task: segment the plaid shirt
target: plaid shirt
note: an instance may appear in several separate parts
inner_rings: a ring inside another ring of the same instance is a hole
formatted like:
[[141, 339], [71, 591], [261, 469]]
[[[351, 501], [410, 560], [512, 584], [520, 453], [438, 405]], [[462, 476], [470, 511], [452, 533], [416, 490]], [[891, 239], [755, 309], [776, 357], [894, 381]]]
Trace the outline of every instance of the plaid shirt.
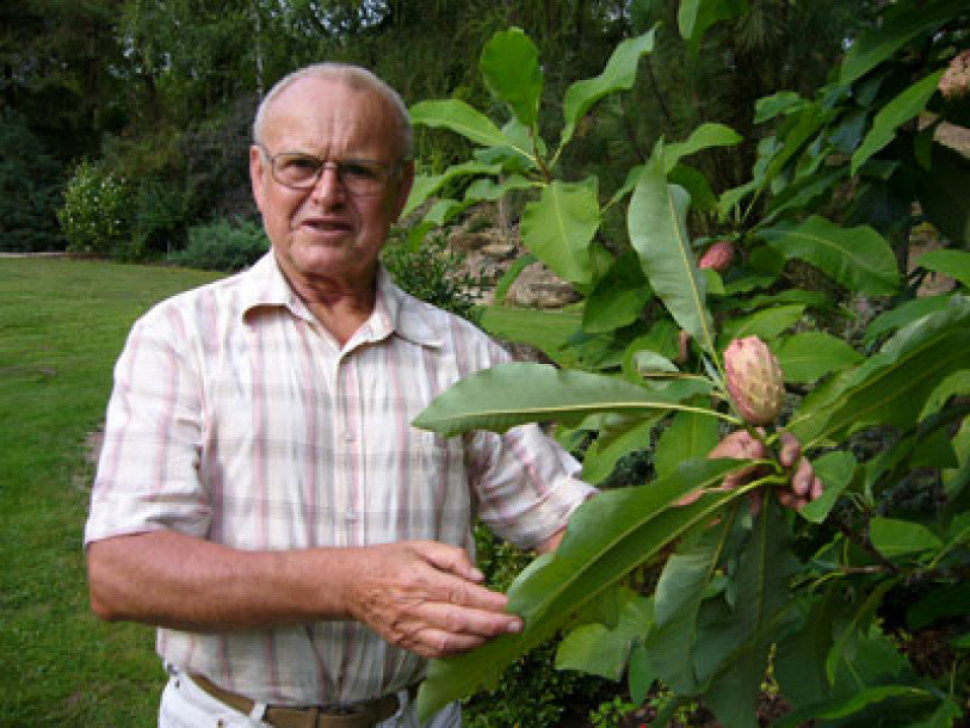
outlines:
[[[409, 425], [437, 394], [470, 373], [508, 360], [506, 352], [470, 324], [406, 295], [380, 269], [375, 309], [369, 319], [342, 349], [286, 283], [271, 252], [249, 271], [165, 301], [137, 322], [118, 361], [85, 541], [168, 528], [240, 549], [263, 550], [362, 545], [426, 538], [472, 549], [471, 518], [476, 512], [499, 536], [527, 548], [554, 534], [593, 489], [576, 479], [578, 464], [535, 426], [518, 427], [501, 436], [487, 432], [447, 439]], [[321, 704], [361, 700], [401, 689], [424, 673], [423, 659], [387, 644], [360, 623], [331, 621], [242, 633], [199, 634], [159, 628], [158, 654], [183, 669], [206, 674], [226, 688], [268, 703]]]

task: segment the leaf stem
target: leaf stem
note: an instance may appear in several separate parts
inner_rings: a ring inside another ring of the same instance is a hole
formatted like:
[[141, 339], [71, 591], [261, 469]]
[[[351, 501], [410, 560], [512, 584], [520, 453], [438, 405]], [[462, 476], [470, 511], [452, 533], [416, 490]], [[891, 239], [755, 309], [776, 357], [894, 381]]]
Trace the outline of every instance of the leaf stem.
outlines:
[[529, 133], [533, 146], [534, 158], [546, 182], [550, 182], [554, 179], [551, 170], [548, 166], [540, 153], [538, 143], [539, 134], [537, 123], [531, 128]]

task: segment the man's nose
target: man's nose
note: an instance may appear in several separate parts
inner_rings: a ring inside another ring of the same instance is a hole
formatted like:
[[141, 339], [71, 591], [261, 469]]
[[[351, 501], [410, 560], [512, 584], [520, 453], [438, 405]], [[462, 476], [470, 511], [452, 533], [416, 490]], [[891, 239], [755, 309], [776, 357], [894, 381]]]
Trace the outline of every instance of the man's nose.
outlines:
[[312, 198], [320, 200], [334, 198], [341, 198], [346, 192], [339, 174], [339, 168], [337, 163], [328, 161], [323, 163], [316, 183], [312, 189]]

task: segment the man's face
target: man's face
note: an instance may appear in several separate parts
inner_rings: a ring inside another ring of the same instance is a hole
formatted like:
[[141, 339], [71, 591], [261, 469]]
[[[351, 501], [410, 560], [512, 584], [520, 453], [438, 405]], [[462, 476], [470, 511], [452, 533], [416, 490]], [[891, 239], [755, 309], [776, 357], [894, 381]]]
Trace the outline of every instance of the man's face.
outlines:
[[343, 186], [332, 165], [328, 165], [312, 189], [293, 189], [277, 182], [271, 172], [270, 157], [285, 152], [310, 154], [327, 161], [368, 160], [391, 166], [398, 165], [403, 152], [394, 112], [380, 95], [368, 90], [355, 90], [338, 81], [304, 77], [285, 89], [268, 110], [262, 132], [264, 151], [255, 146], [250, 150], [250, 169], [254, 195], [267, 232], [284, 273], [298, 288], [317, 285], [351, 287], [372, 286], [374, 265], [391, 226], [404, 207], [413, 177], [413, 165], [409, 162], [399, 174], [393, 177], [382, 194], [371, 196], [351, 195]]

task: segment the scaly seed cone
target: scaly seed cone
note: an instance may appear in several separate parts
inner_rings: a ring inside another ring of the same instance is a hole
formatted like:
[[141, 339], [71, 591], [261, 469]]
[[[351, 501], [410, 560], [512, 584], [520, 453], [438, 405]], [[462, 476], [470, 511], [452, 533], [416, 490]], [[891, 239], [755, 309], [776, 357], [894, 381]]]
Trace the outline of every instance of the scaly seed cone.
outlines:
[[700, 259], [698, 265], [700, 269], [711, 269], [719, 273], [723, 273], [729, 269], [735, 258], [735, 249], [733, 243], [728, 240], [722, 240], [711, 245]]
[[726, 385], [740, 415], [749, 425], [770, 425], [778, 419], [784, 400], [784, 378], [777, 360], [765, 343], [755, 336], [731, 340], [724, 354]]

